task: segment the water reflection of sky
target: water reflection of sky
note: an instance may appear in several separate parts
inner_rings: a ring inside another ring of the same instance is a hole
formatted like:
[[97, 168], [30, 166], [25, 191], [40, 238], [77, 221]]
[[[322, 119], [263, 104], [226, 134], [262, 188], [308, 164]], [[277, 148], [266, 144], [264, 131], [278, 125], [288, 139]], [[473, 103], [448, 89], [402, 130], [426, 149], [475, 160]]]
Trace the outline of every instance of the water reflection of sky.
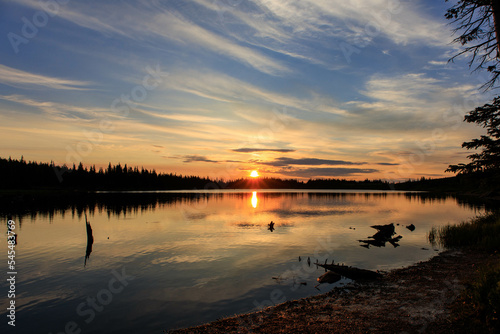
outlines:
[[[459, 205], [454, 198], [431, 199], [397, 193], [318, 193], [230, 192], [226, 194], [192, 196], [188, 198], [182, 195], [163, 201], [155, 201], [122, 207], [117, 204], [106, 204], [109, 198], [103, 199], [99, 206], [85, 205], [93, 231], [93, 248], [86, 266], [84, 260], [87, 239], [82, 207], [61, 209], [50, 214], [39, 213], [22, 217], [17, 248], [18, 276], [16, 299], [19, 315], [17, 330], [60, 333], [68, 322], [74, 321], [85, 333], [99, 332], [145, 333], [201, 323], [237, 313], [249, 311], [262, 304], [294, 299], [327, 291], [333, 285], [323, 285], [315, 290], [316, 280], [324, 271], [308, 265], [305, 259], [340, 262], [367, 269], [390, 269], [408, 265], [428, 258], [437, 252], [426, 242], [426, 236], [431, 227], [464, 220], [476, 213], [471, 206]], [[114, 271], [124, 271], [135, 278], [119, 293], [111, 295], [112, 299], [90, 323], [85, 322], [88, 317], [77, 314], [78, 305], [105, 292]], [[392, 246], [363, 248], [358, 241], [374, 234], [371, 225], [380, 225], [394, 223], [396, 234], [402, 236], [397, 249]], [[0, 307], [7, 308], [6, 298], [2, 298]], [[273, 233], [268, 228], [271, 220], [275, 223]], [[6, 249], [6, 237], [1, 240], [2, 249]], [[404, 226], [415, 224], [413, 233]], [[1, 282], [2, 291], [6, 291], [6, 283]]]

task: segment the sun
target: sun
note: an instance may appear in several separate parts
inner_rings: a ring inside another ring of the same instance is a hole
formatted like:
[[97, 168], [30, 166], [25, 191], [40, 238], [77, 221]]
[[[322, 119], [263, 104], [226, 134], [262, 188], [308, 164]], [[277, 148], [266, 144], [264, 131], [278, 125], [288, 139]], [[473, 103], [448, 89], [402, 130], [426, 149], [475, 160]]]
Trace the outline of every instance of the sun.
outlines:
[[254, 170], [250, 173], [250, 177], [256, 178], [260, 176], [259, 175], [257, 171], [255, 170]]

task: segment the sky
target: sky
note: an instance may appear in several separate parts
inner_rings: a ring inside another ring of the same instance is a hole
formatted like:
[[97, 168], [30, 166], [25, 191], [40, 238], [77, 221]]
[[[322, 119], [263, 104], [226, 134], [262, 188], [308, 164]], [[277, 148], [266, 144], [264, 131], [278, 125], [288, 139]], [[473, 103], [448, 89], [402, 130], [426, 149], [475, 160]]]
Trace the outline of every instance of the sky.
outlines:
[[1, 0], [0, 8], [0, 157], [70, 165], [81, 163], [100, 167], [118, 163], [154, 169], [159, 172], [204, 176], [226, 180], [246, 177], [255, 169], [262, 176], [306, 180], [311, 178], [376, 179], [394, 181], [419, 178], [452, 176], [444, 172], [448, 165], [466, 161], [467, 152], [460, 144], [484, 133], [482, 127], [462, 122], [465, 113], [492, 100], [493, 92], [482, 92], [479, 88], [486, 80], [486, 73], [471, 73], [464, 58], [449, 64], [448, 59], [460, 50], [460, 45], [451, 43], [453, 27], [443, 16], [453, 2], [430, 0], [415, 1], [381, 0], [179, 0], [153, 1]]

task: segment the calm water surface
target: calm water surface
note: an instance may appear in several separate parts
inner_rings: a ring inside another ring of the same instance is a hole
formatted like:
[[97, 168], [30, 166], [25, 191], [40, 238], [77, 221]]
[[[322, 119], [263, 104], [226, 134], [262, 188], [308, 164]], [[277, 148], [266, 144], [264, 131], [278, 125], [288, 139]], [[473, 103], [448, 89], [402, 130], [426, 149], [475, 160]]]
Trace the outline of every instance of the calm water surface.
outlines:
[[[317, 285], [316, 279], [325, 271], [308, 264], [306, 259], [342, 263], [367, 269], [386, 270], [406, 266], [436, 255], [439, 250], [427, 242], [427, 233], [434, 226], [460, 222], [481, 213], [484, 209], [461, 203], [452, 197], [435, 199], [416, 194], [350, 191], [342, 192], [295, 191], [281, 192], [224, 191], [213, 194], [195, 194], [187, 192], [176, 194], [102, 194], [104, 200], [89, 204], [70, 205], [53, 209], [39, 209], [13, 217], [17, 224], [18, 242], [16, 249], [16, 333], [58, 333], [62, 332], [101, 333], [160, 333], [164, 330], [200, 324], [217, 318], [250, 311], [256, 308], [325, 292], [349, 281], [344, 279], [337, 283]], [[358, 240], [366, 240], [377, 231], [369, 226], [391, 224], [396, 225], [396, 236], [403, 236], [396, 246], [388, 243], [383, 247], [370, 246]], [[8, 285], [2, 279], [0, 305], [2, 312], [1, 333], [14, 332], [7, 324], [6, 315]], [[4, 277], [7, 270], [7, 244], [5, 237], [0, 240]], [[93, 243], [88, 247], [84, 211], [92, 227]], [[3, 213], [2, 228], [7, 232], [7, 215]], [[273, 232], [268, 228], [271, 221], [275, 223]], [[415, 231], [405, 228], [414, 223]]]

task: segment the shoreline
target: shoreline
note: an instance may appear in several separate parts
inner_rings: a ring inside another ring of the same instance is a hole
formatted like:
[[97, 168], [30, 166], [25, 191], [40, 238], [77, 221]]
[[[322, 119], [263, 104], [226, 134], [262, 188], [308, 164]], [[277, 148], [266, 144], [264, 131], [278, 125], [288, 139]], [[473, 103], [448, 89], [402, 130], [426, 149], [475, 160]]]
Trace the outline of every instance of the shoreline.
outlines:
[[172, 334], [193, 333], [358, 333], [368, 332], [373, 333], [427, 333], [456, 333], [451, 320], [451, 307], [467, 284], [474, 281], [481, 268], [500, 259], [500, 255], [468, 250], [447, 250], [426, 261], [420, 262], [408, 267], [392, 270], [376, 281], [359, 283], [354, 282], [326, 293], [297, 300], [289, 301], [254, 312], [237, 315], [192, 327], [165, 331]]

